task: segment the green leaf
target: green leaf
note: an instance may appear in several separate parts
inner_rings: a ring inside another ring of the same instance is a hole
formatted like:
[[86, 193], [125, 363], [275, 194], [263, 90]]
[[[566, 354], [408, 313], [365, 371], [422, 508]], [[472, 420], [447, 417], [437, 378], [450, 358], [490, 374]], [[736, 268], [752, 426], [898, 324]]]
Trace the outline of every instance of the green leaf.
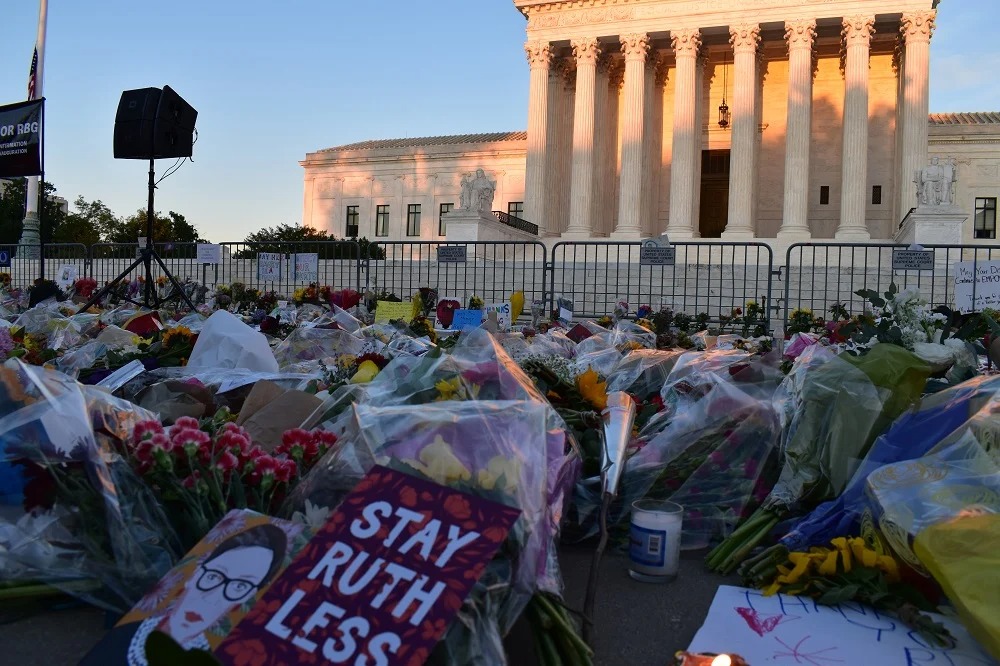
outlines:
[[850, 584], [835, 588], [826, 591], [817, 601], [822, 605], [836, 605], [853, 599], [859, 590], [859, 586], [855, 584]]
[[886, 304], [886, 300], [879, 297], [878, 298], [877, 293], [874, 297], [869, 299], [873, 306], [880, 308], [884, 308]]

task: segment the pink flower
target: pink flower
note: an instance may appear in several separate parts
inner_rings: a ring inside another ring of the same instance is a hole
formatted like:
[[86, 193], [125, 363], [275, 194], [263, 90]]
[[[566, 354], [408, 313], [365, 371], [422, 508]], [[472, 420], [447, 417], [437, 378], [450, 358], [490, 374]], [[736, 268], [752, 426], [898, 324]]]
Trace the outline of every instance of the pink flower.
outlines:
[[175, 446], [184, 448], [192, 454], [210, 442], [211, 438], [208, 434], [195, 428], [179, 428], [175, 425], [171, 430], [171, 439]]
[[174, 428], [181, 429], [200, 429], [200, 425], [198, 421], [192, 417], [185, 416], [179, 418], [175, 421]]
[[297, 465], [295, 461], [291, 459], [286, 458], [275, 461], [277, 462], [277, 467], [275, 473], [275, 481], [286, 483], [290, 481], [297, 471]]
[[237, 456], [244, 456], [251, 446], [250, 438], [240, 432], [238, 427], [237, 430], [224, 430], [217, 440], [218, 447]]
[[168, 452], [172, 451], [174, 447], [172, 442], [162, 431], [155, 434], [148, 441], [156, 448]]
[[183, 487], [190, 490], [195, 488], [198, 483], [201, 479], [201, 475], [199, 471], [196, 470], [186, 477], [182, 482]]
[[161, 424], [157, 421], [150, 420], [148, 421], [142, 421], [136, 424], [133, 432], [133, 436], [136, 441], [141, 441], [151, 437], [156, 434], [162, 434], [164, 430]]
[[239, 462], [238, 458], [229, 451], [224, 451], [216, 461], [215, 466], [227, 476], [238, 466]]

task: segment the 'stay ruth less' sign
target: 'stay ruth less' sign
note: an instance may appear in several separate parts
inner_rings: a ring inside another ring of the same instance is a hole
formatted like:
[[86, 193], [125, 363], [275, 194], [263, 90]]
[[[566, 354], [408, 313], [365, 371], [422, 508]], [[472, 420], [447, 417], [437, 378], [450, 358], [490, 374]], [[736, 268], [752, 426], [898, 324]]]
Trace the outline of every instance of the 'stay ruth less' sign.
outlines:
[[375, 467], [341, 504], [334, 515], [264, 595], [248, 615], [215, 651], [224, 664], [265, 664], [361, 664], [417, 666], [424, 663], [520, 514], [518, 510], [465, 494], [383, 467]]

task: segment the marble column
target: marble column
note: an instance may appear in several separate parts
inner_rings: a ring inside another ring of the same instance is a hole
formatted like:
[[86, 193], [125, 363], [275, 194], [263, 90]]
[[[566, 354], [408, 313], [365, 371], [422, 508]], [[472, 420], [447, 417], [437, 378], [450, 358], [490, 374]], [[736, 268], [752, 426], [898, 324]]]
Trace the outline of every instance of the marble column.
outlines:
[[620, 35], [621, 46], [625, 59], [624, 100], [621, 136], [622, 160], [620, 183], [618, 224], [612, 238], [626, 240], [639, 239], [641, 232], [642, 192], [644, 140], [646, 75], [645, 70], [650, 44], [649, 36], [644, 33]]
[[901, 24], [901, 34], [904, 41], [902, 96], [900, 100], [900, 116], [902, 124], [902, 154], [898, 187], [900, 207], [898, 212], [900, 217], [905, 216], [909, 210], [917, 205], [916, 186], [913, 181], [915, 173], [928, 163], [928, 120], [929, 44], [935, 25], [936, 10], [903, 13]]
[[608, 171], [613, 152], [609, 147], [610, 140], [609, 135], [613, 135], [610, 125], [609, 102], [609, 61], [606, 55], [599, 60], [597, 68], [595, 103], [595, 150], [594, 154], [595, 192], [593, 203], [593, 217], [592, 236], [607, 236], [609, 230], [605, 225], [610, 214], [605, 212], [607, 207], [608, 189], [612, 181]]
[[571, 44], [576, 62], [574, 112], [572, 147], [572, 161], [570, 185], [571, 195], [568, 229], [561, 235], [565, 238], [585, 239], [593, 235], [594, 227], [595, 197], [596, 193], [595, 184], [596, 94], [597, 66], [601, 51], [600, 42], [595, 38], [572, 39]]
[[700, 121], [697, 117], [697, 60], [701, 42], [701, 32], [697, 29], [672, 31], [671, 38], [675, 56], [673, 138], [671, 169], [670, 203], [667, 233], [672, 238], [690, 238], [695, 236], [696, 223], [692, 216], [694, 206], [694, 192], [696, 179], [695, 160], [695, 145], [700, 142]]
[[705, 77], [708, 60], [708, 51], [704, 46], [700, 49], [696, 62], [696, 90], [694, 149], [694, 188], [693, 192], [691, 218], [694, 231], [693, 238], [700, 238], [700, 218], [701, 184], [704, 142], [705, 110], [707, 98]]
[[529, 109], [528, 118], [524, 216], [526, 220], [539, 226], [539, 235], [551, 235], [547, 227], [548, 201], [547, 174], [551, 165], [547, 162], [548, 133], [549, 129], [550, 68], [553, 58], [553, 48], [549, 43], [535, 41], [526, 43], [525, 48], [530, 68], [529, 91]]
[[812, 101], [812, 74], [813, 46], [816, 35], [816, 21], [811, 19], [785, 22], [785, 35], [789, 51], [788, 100], [784, 189], [782, 225], [777, 235], [780, 239], [805, 240], [811, 238], [808, 222], [808, 200], [810, 164]]
[[730, 39], [734, 52], [734, 77], [732, 106], [731, 157], [729, 205], [727, 226], [721, 237], [730, 240], [744, 240], [754, 238], [754, 189], [756, 181], [756, 146], [758, 139], [758, 127], [756, 106], [758, 81], [758, 61], [757, 50], [760, 39], [760, 28], [758, 24], [741, 24], [730, 26]]
[[844, 17], [842, 33], [845, 45], [845, 97], [843, 117], [843, 142], [840, 222], [834, 238], [840, 240], [863, 241], [871, 239], [866, 221], [869, 117], [869, 69], [870, 43], [874, 30], [875, 16]]

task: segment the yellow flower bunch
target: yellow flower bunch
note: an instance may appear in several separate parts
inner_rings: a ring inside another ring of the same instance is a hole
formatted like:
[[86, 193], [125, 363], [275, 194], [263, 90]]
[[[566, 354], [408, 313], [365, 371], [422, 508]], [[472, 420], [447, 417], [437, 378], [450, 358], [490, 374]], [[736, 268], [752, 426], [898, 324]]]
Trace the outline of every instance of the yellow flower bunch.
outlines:
[[607, 383], [600, 380], [599, 374], [590, 367], [588, 370], [577, 377], [577, 388], [581, 396], [594, 408], [599, 411], [603, 411], [607, 406]]
[[193, 335], [193, 333], [187, 326], [177, 326], [166, 331], [163, 335], [161, 342], [163, 348], [168, 348], [176, 341], [181, 338], [184, 343], [188, 342]]
[[882, 555], [868, 546], [864, 539], [839, 537], [831, 540], [831, 547], [813, 547], [807, 552], [788, 552], [786, 563], [777, 565], [777, 575], [770, 584], [763, 588], [765, 596], [773, 595], [790, 587], [800, 588], [808, 585], [809, 579], [816, 577], [830, 577], [849, 572], [856, 567], [874, 568], [884, 573], [888, 582], [893, 583], [900, 581], [899, 565], [891, 555]]

